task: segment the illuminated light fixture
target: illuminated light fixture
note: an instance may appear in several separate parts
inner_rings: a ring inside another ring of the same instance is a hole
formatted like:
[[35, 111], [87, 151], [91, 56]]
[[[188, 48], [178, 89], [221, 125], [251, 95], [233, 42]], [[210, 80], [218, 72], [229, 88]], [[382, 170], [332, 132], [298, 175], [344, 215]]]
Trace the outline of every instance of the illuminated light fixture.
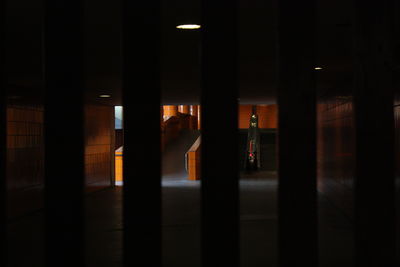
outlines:
[[193, 30], [200, 29], [201, 27], [201, 25], [195, 24], [184, 24], [176, 26], [177, 29], [186, 30]]
[[316, 67], [313, 69], [318, 70], [322, 70], [324, 68], [320, 67]]
[[112, 96], [108, 94], [103, 94], [98, 96], [101, 98], [109, 98]]

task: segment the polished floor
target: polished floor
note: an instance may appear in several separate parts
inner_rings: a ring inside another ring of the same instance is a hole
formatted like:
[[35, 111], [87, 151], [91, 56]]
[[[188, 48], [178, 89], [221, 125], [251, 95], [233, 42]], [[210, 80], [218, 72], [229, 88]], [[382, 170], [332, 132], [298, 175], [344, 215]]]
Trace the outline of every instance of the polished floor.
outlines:
[[[183, 155], [200, 133], [193, 131], [183, 133], [180, 139], [168, 146], [163, 156], [164, 167], [163, 172], [162, 194], [163, 202], [163, 263], [165, 267], [201, 267], [200, 256], [200, 182], [186, 180], [187, 175], [184, 169]], [[240, 209], [241, 267], [277, 266], [277, 179], [276, 172], [267, 170], [255, 173], [241, 173], [240, 190]], [[90, 194], [87, 198], [86, 205], [86, 243], [87, 267], [122, 267], [121, 255], [122, 257], [122, 191], [120, 187]], [[329, 202], [324, 196], [320, 194], [319, 199], [320, 266], [326, 267], [347, 266], [352, 266], [353, 241], [351, 224], [346, 217]], [[40, 211], [11, 222], [9, 230], [11, 265], [17, 267], [23, 266], [42, 267], [44, 255], [42, 234], [43, 230], [43, 215]]]

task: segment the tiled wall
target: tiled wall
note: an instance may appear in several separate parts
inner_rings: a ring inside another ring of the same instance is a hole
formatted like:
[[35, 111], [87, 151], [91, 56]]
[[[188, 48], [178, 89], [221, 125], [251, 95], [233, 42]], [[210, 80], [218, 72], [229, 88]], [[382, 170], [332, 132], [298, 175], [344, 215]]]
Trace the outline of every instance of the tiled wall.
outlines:
[[[29, 105], [12, 105], [7, 110], [8, 123], [7, 150], [8, 203], [9, 217], [15, 217], [36, 210], [43, 207], [44, 171], [45, 161], [44, 163], [43, 106]], [[85, 135], [85, 165], [86, 185], [87, 191], [91, 191], [112, 185], [113, 165], [112, 155], [113, 149], [113, 126], [114, 122], [113, 113], [113, 107], [109, 106], [102, 106], [88, 105], [85, 109], [86, 128]]]
[[[355, 165], [355, 157], [354, 153], [355, 149], [355, 141], [353, 106], [351, 98], [345, 97], [334, 97], [326, 98], [320, 97], [318, 104], [318, 189], [322, 192], [339, 208], [347, 214], [349, 218], [352, 218], [353, 200], [353, 188]], [[396, 156], [395, 160], [396, 172], [397, 217], [400, 218], [400, 94], [396, 94], [396, 98], [394, 103], [395, 135], [395, 146]], [[400, 224], [398, 219], [397, 224], [397, 245], [400, 249]], [[400, 260], [400, 250], [397, 248], [397, 256], [399, 262]], [[400, 88], [400, 83], [399, 81], [396, 88]]]
[[347, 96], [333, 96], [329, 97], [321, 97], [318, 102], [318, 148], [317, 152], [318, 160], [318, 189], [322, 192], [339, 208], [351, 218], [353, 211], [353, 188], [355, 165], [355, 135], [353, 123], [354, 118], [353, 113], [353, 105], [352, 98]]
[[43, 127], [43, 107], [32, 105], [14, 105], [8, 107], [7, 112], [7, 171], [9, 214], [13, 216], [35, 209], [42, 206], [43, 196], [42, 194], [44, 186], [44, 150]]

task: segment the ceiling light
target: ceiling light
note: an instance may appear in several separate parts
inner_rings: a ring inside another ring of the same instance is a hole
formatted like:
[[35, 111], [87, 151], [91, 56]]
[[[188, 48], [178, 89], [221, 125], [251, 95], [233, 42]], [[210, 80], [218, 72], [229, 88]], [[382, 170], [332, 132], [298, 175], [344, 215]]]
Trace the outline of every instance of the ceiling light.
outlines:
[[316, 67], [313, 69], [318, 70], [322, 70], [324, 68], [320, 67]]
[[112, 96], [108, 94], [103, 94], [98, 96], [101, 98], [109, 98]]
[[200, 29], [201, 27], [200, 25], [196, 24], [184, 24], [176, 26], [177, 29], [188, 30], [193, 30]]

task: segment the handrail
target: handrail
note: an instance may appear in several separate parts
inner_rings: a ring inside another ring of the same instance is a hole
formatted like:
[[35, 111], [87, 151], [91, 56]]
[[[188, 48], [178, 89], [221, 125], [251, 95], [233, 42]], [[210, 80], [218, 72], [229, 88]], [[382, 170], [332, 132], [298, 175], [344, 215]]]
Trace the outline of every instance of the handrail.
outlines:
[[200, 159], [201, 153], [200, 155], [201, 140], [201, 136], [200, 136], [189, 149], [186, 153], [185, 156], [185, 167], [187, 171], [189, 176], [188, 179], [191, 180], [200, 180], [200, 170], [201, 166], [200, 163]]
[[196, 152], [199, 148], [201, 144], [201, 137], [200, 135], [197, 139], [189, 149], [187, 152]]

